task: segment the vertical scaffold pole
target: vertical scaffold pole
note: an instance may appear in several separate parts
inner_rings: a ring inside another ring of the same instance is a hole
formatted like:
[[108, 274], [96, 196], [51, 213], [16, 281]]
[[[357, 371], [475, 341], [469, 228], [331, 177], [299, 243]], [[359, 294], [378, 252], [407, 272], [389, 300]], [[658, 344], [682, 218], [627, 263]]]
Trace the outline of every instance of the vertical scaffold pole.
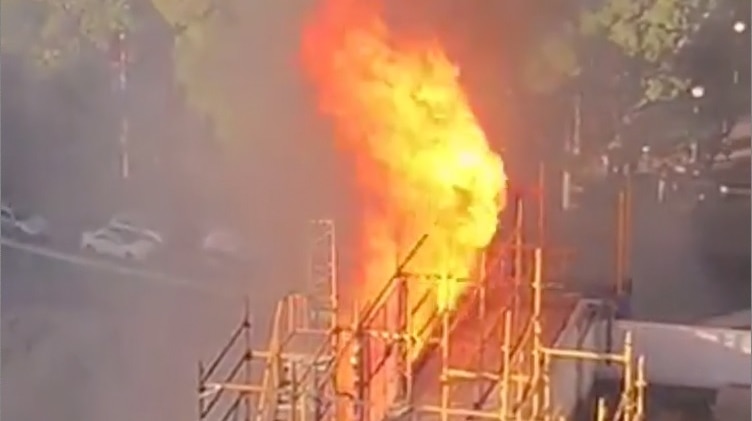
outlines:
[[629, 276], [631, 265], [632, 241], [632, 229], [633, 207], [632, 203], [633, 199], [632, 182], [631, 174], [627, 176], [625, 192], [624, 226], [624, 266], [625, 276]]
[[645, 376], [645, 363], [644, 356], [638, 356], [637, 373], [637, 378], [636, 385], [637, 391], [636, 402], [637, 406], [635, 418], [636, 420], [640, 421], [644, 418], [645, 412], [644, 401], [645, 403], [645, 391], [647, 384]]
[[399, 370], [399, 375], [398, 396], [405, 401], [409, 402], [411, 398], [412, 372], [412, 366], [410, 359], [413, 339], [410, 330], [411, 326], [410, 321], [410, 313], [408, 297], [408, 285], [406, 277], [402, 276], [399, 281], [397, 296], [398, 325], [397, 338], [399, 346], [398, 358]]
[[626, 221], [626, 194], [622, 191], [618, 194], [617, 213], [617, 222], [616, 257], [616, 280], [615, 278], [616, 293], [620, 295], [623, 291], [623, 283], [625, 271], [625, 241], [626, 229], [625, 225]]
[[[487, 316], [486, 299], [487, 301], [487, 291], [486, 264], [486, 250], [480, 254], [478, 276], [474, 283], [479, 286], [472, 292], [477, 298], [477, 319], [484, 320]], [[487, 348], [486, 344], [488, 339], [485, 331], [481, 331], [477, 338], [478, 353], [477, 366], [479, 370], [482, 370], [486, 363], [486, 358]], [[475, 399], [482, 399], [485, 392], [483, 382], [475, 382]], [[494, 331], [488, 333], [493, 336]]]
[[[245, 347], [244, 354], [245, 376], [244, 383], [250, 385], [252, 381], [252, 365], [251, 361], [252, 357], [252, 326], [250, 308], [250, 302], [248, 296], [244, 301], [244, 319], [243, 317]], [[245, 421], [251, 421], [253, 410], [253, 403], [251, 394], [245, 394], [244, 399], [246, 408], [245, 415]]]
[[551, 368], [551, 358], [549, 354], [545, 353], [543, 355], [543, 404], [544, 420], [546, 421], [550, 420], [552, 417], [551, 398], [552, 400], [551, 391], [551, 380], [550, 376]]
[[366, 382], [363, 364], [364, 363], [363, 334], [358, 330], [353, 331], [354, 339], [352, 346], [352, 353], [350, 361], [353, 374], [353, 388], [354, 392], [353, 411], [353, 419], [357, 421], [364, 421], [365, 417], [365, 401], [366, 397], [365, 388], [365, 382]]
[[596, 420], [597, 421], [606, 421], [607, 415], [607, 408], [605, 400], [603, 398], [599, 398], [597, 403]]
[[449, 421], [450, 382], [449, 374], [450, 342], [449, 337], [451, 324], [450, 323], [450, 312], [446, 309], [442, 309], [442, 331], [440, 351], [441, 351], [441, 376], [440, 380], [441, 394], [441, 421]]
[[540, 391], [541, 377], [542, 353], [543, 349], [541, 316], [542, 306], [542, 250], [540, 247], [535, 249], [534, 255], [533, 290], [533, 309], [532, 313], [533, 331], [533, 362], [531, 384], [533, 391], [532, 407], [533, 417], [538, 417], [541, 409]]
[[500, 398], [500, 420], [506, 420], [509, 414], [509, 401], [511, 394], [511, 363], [512, 359], [511, 338], [511, 330], [512, 326], [511, 319], [511, 314], [508, 309], [504, 314], [504, 318], [502, 336], [502, 352], [503, 358], [501, 378], [501, 387], [499, 388]]
[[545, 188], [545, 165], [542, 161], [539, 165], [537, 193], [538, 203], [538, 213], [537, 228], [539, 239], [539, 243], [542, 248], [545, 248], [546, 238], [546, 228], [545, 224], [546, 212], [545, 205], [546, 207]]
[[289, 421], [299, 421], [298, 412], [300, 408], [299, 402], [300, 386], [298, 383], [299, 379], [298, 377], [297, 368], [298, 362], [290, 360], [289, 362], [290, 390], [290, 414]]
[[519, 195], [515, 201], [515, 218], [514, 241], [514, 273], [513, 288], [514, 288], [512, 300], [513, 300], [512, 311], [512, 323], [513, 329], [516, 325], [516, 316], [520, 311], [520, 296], [523, 279], [524, 252], [523, 247], [523, 238], [524, 208], [522, 199]]
[[633, 344], [631, 332], [627, 332], [624, 337], [623, 372], [623, 389], [622, 398], [623, 412], [622, 412], [624, 420], [633, 421], [635, 395], [634, 378], [635, 374], [633, 370]]

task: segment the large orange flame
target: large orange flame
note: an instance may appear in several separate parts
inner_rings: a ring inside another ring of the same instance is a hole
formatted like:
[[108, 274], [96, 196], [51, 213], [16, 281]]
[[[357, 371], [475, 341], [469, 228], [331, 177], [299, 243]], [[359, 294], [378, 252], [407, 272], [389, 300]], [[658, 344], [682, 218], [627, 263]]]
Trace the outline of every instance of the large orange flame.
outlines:
[[[322, 4], [306, 29], [303, 40], [303, 61], [318, 91], [322, 111], [334, 118], [337, 142], [356, 159], [359, 185], [365, 197], [361, 236], [362, 244], [358, 300], [363, 304], [380, 289], [389, 278], [400, 253], [405, 253], [424, 232], [430, 236], [410, 266], [412, 272], [446, 275], [441, 282], [424, 283], [424, 288], [434, 292], [438, 309], [452, 308], [459, 298], [465, 284], [456, 280], [470, 276], [479, 252], [490, 242], [497, 226], [497, 217], [504, 205], [506, 178], [502, 159], [492, 151], [459, 83], [457, 67], [450, 62], [439, 43], [433, 39], [399, 39], [384, 23], [376, 4], [361, 0], [323, 0]], [[417, 300], [422, 293], [411, 285], [411, 300]]]

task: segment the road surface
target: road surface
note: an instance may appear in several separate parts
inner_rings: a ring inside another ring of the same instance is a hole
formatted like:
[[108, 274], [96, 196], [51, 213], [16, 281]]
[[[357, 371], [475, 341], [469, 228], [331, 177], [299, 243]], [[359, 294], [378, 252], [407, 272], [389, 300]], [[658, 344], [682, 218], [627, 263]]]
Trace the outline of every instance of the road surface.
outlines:
[[[240, 318], [243, 302], [240, 294], [231, 297], [185, 279], [93, 261], [73, 255], [4, 243], [2, 250], [2, 376], [3, 416], [14, 421], [45, 419], [54, 413], [58, 419], [94, 420], [171, 419], [192, 419], [195, 415], [195, 382], [197, 359], [212, 357]], [[262, 296], [251, 300], [260, 312], [268, 312]]]
[[[227, 338], [242, 310], [242, 295], [250, 296], [256, 320], [264, 327], [279, 297], [302, 286], [305, 274], [305, 220], [333, 215], [331, 204], [341, 200], [332, 180], [350, 180], [350, 174], [337, 173], [329, 131], [313, 115], [310, 101], [298, 88], [299, 75], [285, 60], [297, 47], [297, 19], [281, 19], [277, 14], [258, 30], [273, 30], [284, 42], [280, 49], [266, 49], [269, 60], [253, 60], [253, 72], [252, 95], [248, 95], [247, 145], [233, 150], [229, 165], [211, 165], [213, 155], [222, 150], [197, 121], [205, 118], [185, 111], [179, 98], [167, 107], [141, 91], [161, 92], [172, 83], [172, 68], [139, 70], [137, 64], [159, 67], [153, 59], [137, 60], [129, 77], [131, 101], [137, 105], [131, 115], [132, 177], [126, 182], [118, 178], [120, 98], [113, 98], [109, 75], [83, 65], [61, 77], [50, 78], [45, 82], [27, 77], [21, 66], [3, 72], [4, 91], [2, 175], [3, 199], [41, 214], [51, 222], [51, 248], [75, 256], [81, 230], [95, 228], [117, 212], [145, 213], [157, 220], [157, 228], [169, 234], [200, 228], [207, 224], [229, 225], [246, 235], [262, 266], [232, 282], [197, 273], [190, 257], [177, 257], [171, 264], [140, 269], [165, 273], [171, 278], [202, 280], [213, 290], [237, 292], [237, 298], [227, 299], [148, 276], [109, 271], [95, 265], [44, 257], [2, 248], [2, 326], [4, 354], [2, 369], [3, 417], [20, 421], [55, 419], [90, 421], [194, 419], [194, 393], [197, 356], [209, 357]], [[286, 16], [299, 12], [273, 10]], [[152, 157], [170, 158], [157, 163]], [[148, 130], [154, 126], [171, 130]]]

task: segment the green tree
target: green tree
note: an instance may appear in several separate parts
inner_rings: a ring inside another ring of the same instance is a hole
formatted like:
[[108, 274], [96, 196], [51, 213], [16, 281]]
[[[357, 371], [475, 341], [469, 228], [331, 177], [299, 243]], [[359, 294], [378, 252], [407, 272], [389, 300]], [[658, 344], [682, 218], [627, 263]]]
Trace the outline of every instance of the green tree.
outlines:
[[[271, 79], [280, 76], [265, 63], [272, 61], [278, 69], [294, 63], [281, 63], [279, 54], [270, 57], [268, 38], [274, 38], [274, 44], [285, 43], [288, 56], [294, 56], [297, 32], [293, 27], [299, 27], [305, 4], [295, 10], [251, 4], [240, 0], [151, 0], [147, 5], [158, 11], [173, 33], [176, 80], [183, 88], [187, 101], [198, 111], [212, 120], [218, 136], [224, 140], [246, 136], [250, 122], [247, 115], [268, 116], [268, 102], [275, 97], [258, 84], [250, 89], [247, 80], [263, 69]], [[551, 93], [578, 76], [585, 74], [589, 65], [599, 66], [597, 60], [590, 57], [594, 48], [610, 48], [619, 52], [635, 73], [624, 79], [632, 82], [607, 88], [634, 93], [626, 110], [639, 109], [649, 104], [673, 98], [686, 89], [687, 81], [676, 75], [671, 65], [671, 58], [714, 6], [717, 0], [606, 0], [594, 9], [575, 11], [574, 17], [541, 35], [537, 48], [533, 48], [525, 62], [524, 83], [531, 91], [541, 94]], [[138, 30], [137, 11], [125, 0], [5, 0], [1, 14], [2, 44], [4, 51], [25, 55], [44, 69], [51, 69], [73, 60], [83, 48], [105, 49], [116, 32], [122, 30]], [[281, 39], [275, 34], [288, 33], [288, 39]], [[270, 119], [259, 117], [261, 124]]]
[[84, 48], [106, 49], [115, 32], [133, 27], [132, 13], [126, 0], [5, 0], [3, 4], [3, 12], [0, 16], [0, 42], [3, 52], [22, 56], [38, 66], [39, 70], [48, 71], [73, 61]]
[[[146, 3], [129, 0], [8, 0], [3, 2], [3, 12], [0, 16], [1, 39], [3, 52], [19, 57], [42, 75], [54, 74], [63, 67], [74, 64], [84, 50], [106, 52], [119, 32], [139, 31], [139, 12], [144, 13], [144, 8], [152, 8], [157, 11], [174, 36], [174, 51], [177, 71], [176, 78], [185, 88], [188, 99], [202, 111], [220, 119], [225, 118], [227, 111], [218, 109], [226, 102], [217, 97], [215, 81], [211, 75], [217, 75], [210, 67], [216, 63], [217, 47], [222, 45], [216, 37], [221, 30], [214, 0], [152, 0]], [[217, 127], [226, 127], [226, 123]]]
[[301, 136], [298, 119], [290, 117], [303, 115], [305, 111], [298, 112], [291, 107], [301, 106], [313, 110], [314, 104], [302, 105], [305, 88], [298, 60], [301, 29], [307, 12], [305, 2], [295, 2], [284, 5], [271, 6], [267, 4], [240, 0], [225, 0], [229, 2], [200, 26], [196, 26], [177, 39], [175, 50], [177, 81], [184, 89], [188, 103], [211, 119], [217, 139], [231, 145], [252, 145], [257, 149], [263, 142], [253, 140], [263, 137], [278, 145]]
[[[542, 36], [538, 48], [532, 52], [528, 62], [528, 85], [534, 92], [550, 93], [572, 78], [583, 73], [583, 67], [590, 65], [599, 66], [598, 58], [592, 58], [594, 50], [611, 48], [619, 52], [633, 73], [629, 79], [638, 81], [640, 88], [638, 97], [631, 108], [637, 110], [657, 101], [670, 100], [686, 90], [688, 81], [676, 74], [672, 65], [672, 59], [713, 10], [717, 0], [606, 0], [595, 8], [583, 10], [577, 14], [575, 19]], [[625, 86], [632, 91], [635, 86]]]

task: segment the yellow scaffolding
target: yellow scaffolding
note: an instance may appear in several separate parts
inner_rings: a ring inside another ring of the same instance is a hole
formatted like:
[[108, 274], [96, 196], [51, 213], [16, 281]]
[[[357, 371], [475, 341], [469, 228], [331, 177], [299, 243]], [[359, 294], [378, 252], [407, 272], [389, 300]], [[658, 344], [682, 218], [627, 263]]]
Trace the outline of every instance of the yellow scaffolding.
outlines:
[[307, 288], [310, 302], [311, 318], [311, 325], [320, 328], [330, 327], [337, 312], [336, 304], [338, 305], [336, 235], [334, 221], [330, 219], [316, 219], [309, 222], [309, 276]]
[[[644, 417], [644, 361], [634, 355], [630, 334], [625, 339], [621, 352], [599, 352], [583, 349], [561, 349], [544, 332], [557, 330], [547, 327], [545, 296], [549, 293], [544, 282], [544, 256], [551, 256], [539, 245], [524, 244], [522, 201], [517, 201], [514, 233], [493, 253], [489, 252], [476, 279], [458, 280], [471, 283], [458, 310], [435, 312], [423, 326], [413, 326], [412, 319], [432, 298], [429, 293], [417, 300], [407, 300], [411, 287], [419, 282], [437, 282], [438, 276], [406, 273], [405, 268], [429, 236], [421, 237], [372, 301], [352, 312], [357, 316], [345, 322], [336, 311], [341, 310], [336, 287], [336, 252], [333, 223], [316, 221], [318, 244], [329, 252], [328, 262], [314, 267], [327, 268], [332, 272], [316, 270], [311, 294], [286, 296], [277, 305], [268, 348], [262, 351], [250, 350], [251, 316], [247, 313], [227, 346], [211, 364], [199, 368], [199, 420], [309, 421], [462, 420], [563, 420], [571, 414], [561, 413], [552, 401], [552, 364], [557, 360], [577, 360], [601, 364], [620, 371], [623, 381], [620, 398], [614, 406], [600, 400], [597, 404], [597, 420], [641, 421]], [[468, 351], [456, 347], [469, 319], [480, 319], [471, 353], [467, 358], [481, 361], [476, 366], [456, 366], [457, 356]], [[246, 346], [224, 377], [217, 372], [233, 346]], [[425, 394], [426, 385], [437, 385], [437, 395]], [[322, 308], [332, 315], [322, 324]], [[487, 353], [497, 355], [497, 359], [483, 357]], [[467, 390], [472, 390], [472, 397], [467, 399]]]

